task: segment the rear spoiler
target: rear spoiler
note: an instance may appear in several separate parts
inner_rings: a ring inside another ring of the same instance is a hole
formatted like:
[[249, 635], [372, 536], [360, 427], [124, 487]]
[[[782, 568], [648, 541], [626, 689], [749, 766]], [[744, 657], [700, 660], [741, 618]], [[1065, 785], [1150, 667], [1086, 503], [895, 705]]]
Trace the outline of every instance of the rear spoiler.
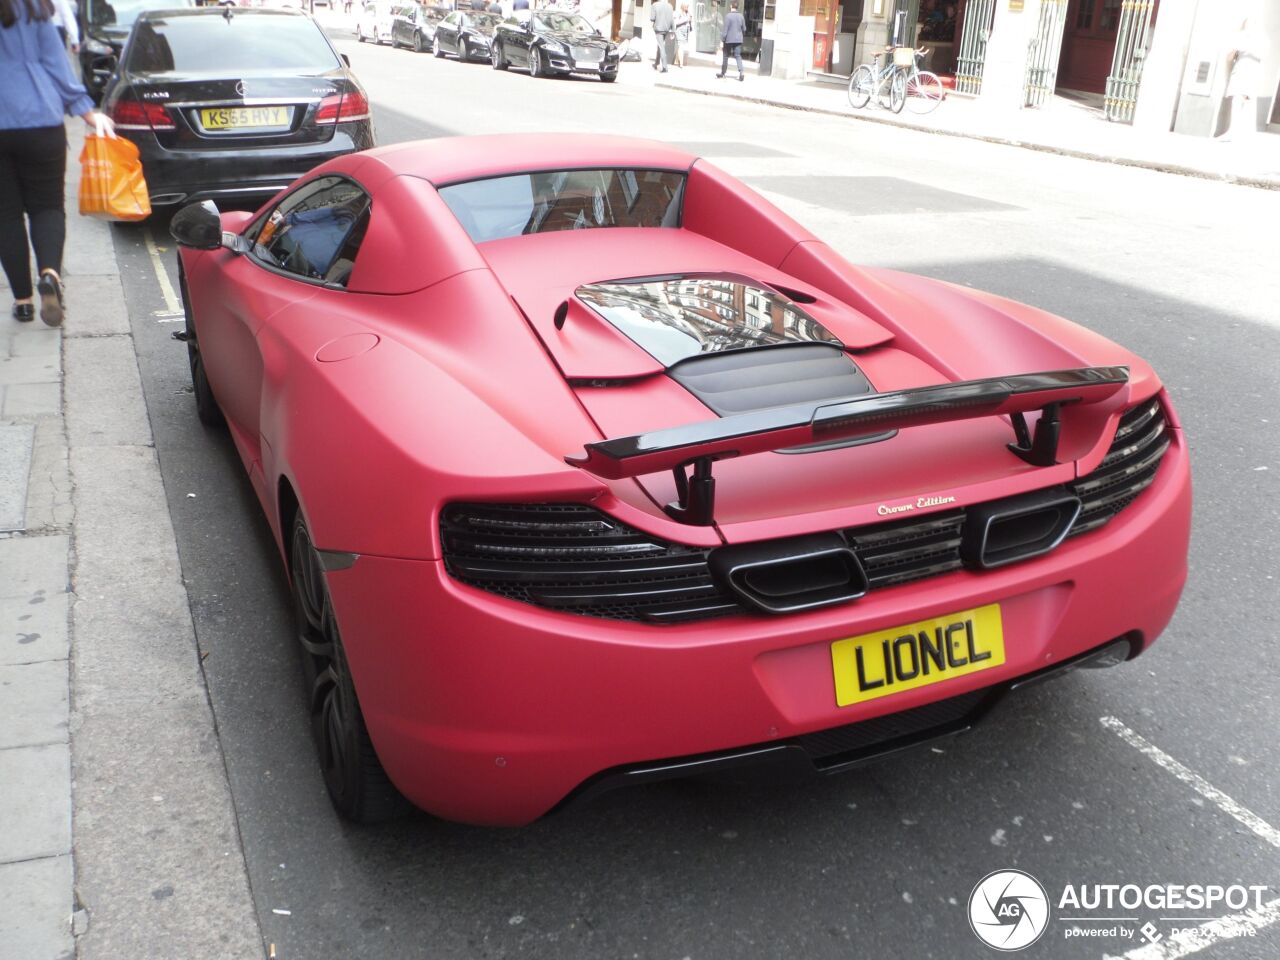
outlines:
[[[1027, 462], [1045, 467], [1056, 462], [1060, 406], [1071, 403], [1093, 404], [1110, 398], [1127, 384], [1130, 370], [1122, 365], [1065, 370], [974, 380], [874, 394], [816, 407], [806, 404], [784, 406], [586, 444], [584, 456], [566, 456], [566, 462], [606, 479], [626, 478], [673, 469], [680, 500], [665, 509], [676, 519], [696, 525], [711, 525], [714, 491], [711, 464], [716, 460], [812, 444], [828, 444], [920, 425], [1004, 415], [1012, 417], [1016, 440], [1008, 448]], [[1033, 438], [1023, 414], [1041, 410]], [[689, 465], [695, 467], [692, 478], [685, 473]]]

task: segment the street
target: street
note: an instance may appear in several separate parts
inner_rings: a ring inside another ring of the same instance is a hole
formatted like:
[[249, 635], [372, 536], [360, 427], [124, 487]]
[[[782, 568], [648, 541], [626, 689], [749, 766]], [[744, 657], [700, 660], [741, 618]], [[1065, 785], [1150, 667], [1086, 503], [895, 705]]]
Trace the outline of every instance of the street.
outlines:
[[[813, 784], [676, 782], [611, 794], [516, 831], [448, 825], [421, 814], [383, 828], [353, 828], [333, 815], [313, 755], [283, 573], [265, 521], [228, 436], [196, 421], [184, 347], [173, 341], [177, 265], [163, 219], [113, 228], [146, 397], [263, 938], [282, 960], [359, 957], [714, 958], [989, 957], [969, 930], [965, 905], [975, 884], [994, 869], [1018, 867], [1055, 892], [1068, 884], [1238, 883], [1279, 887], [1280, 746], [1276, 745], [1280, 550], [1280, 314], [1280, 273], [1274, 264], [1280, 193], [652, 87], [649, 65], [627, 62], [617, 83], [543, 79], [361, 43], [338, 28], [331, 34], [370, 94], [379, 143], [448, 135], [527, 131], [606, 132], [666, 140], [701, 154], [754, 187], [850, 259], [985, 289], [1059, 313], [1143, 354], [1171, 391], [1192, 449], [1196, 500], [1189, 582], [1174, 622], [1148, 655], [1109, 671], [1084, 671], [1018, 693], [973, 733]], [[1121, 955], [1143, 944], [1064, 937], [1071, 912], [1054, 908], [1055, 922], [1033, 952], [1055, 958]], [[1280, 924], [1210, 946], [1203, 956], [1237, 960], [1280, 956]], [[1142, 908], [1131, 914], [1170, 935], [1168, 915]]]

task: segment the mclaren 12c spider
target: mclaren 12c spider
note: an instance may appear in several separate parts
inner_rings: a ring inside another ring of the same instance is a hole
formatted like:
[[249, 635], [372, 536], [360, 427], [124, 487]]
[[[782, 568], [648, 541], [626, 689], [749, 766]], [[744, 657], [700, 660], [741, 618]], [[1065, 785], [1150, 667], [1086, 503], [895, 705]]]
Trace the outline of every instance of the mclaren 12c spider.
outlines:
[[1015, 688], [1076, 667], [1116, 665], [1145, 651], [1171, 619], [1186, 577], [1191, 495], [1187, 448], [1169, 396], [1145, 361], [1091, 331], [1018, 302], [903, 273], [853, 266], [767, 201], [704, 160], [660, 143], [602, 136], [527, 135], [442, 139], [389, 146], [328, 161], [254, 213], [221, 213], [208, 201], [174, 217], [198, 416], [229, 428], [288, 568], [315, 740], [335, 808], [354, 821], [378, 820], [411, 803], [445, 819], [513, 826], [616, 786], [759, 764], [823, 774], [970, 727]]

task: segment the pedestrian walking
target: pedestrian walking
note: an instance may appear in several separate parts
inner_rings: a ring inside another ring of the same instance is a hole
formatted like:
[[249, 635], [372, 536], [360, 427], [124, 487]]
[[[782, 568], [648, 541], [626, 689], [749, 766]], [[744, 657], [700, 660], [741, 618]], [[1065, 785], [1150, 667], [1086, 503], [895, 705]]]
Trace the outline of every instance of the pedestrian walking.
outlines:
[[529, 0], [513, 0], [512, 9], [513, 13], [516, 11], [529, 11]]
[[64, 184], [67, 148], [64, 114], [81, 116], [93, 132], [114, 137], [112, 122], [95, 109], [83, 86], [71, 74], [68, 58], [52, 19], [52, 0], [0, 0], [0, 121], [0, 259], [15, 302], [11, 314], [22, 323], [35, 318], [34, 295], [30, 270], [30, 251], [33, 247], [39, 275], [40, 317], [49, 326], [58, 326], [63, 320], [64, 298], [60, 271], [65, 239]]
[[52, 0], [53, 8], [52, 20], [62, 41], [64, 48], [69, 44], [72, 52], [79, 52], [79, 32], [75, 7], [72, 0]]
[[721, 38], [723, 51], [721, 71], [717, 74], [717, 78], [723, 78], [727, 71], [729, 58], [731, 54], [735, 59], [740, 81], [745, 79], [741, 54], [741, 49], [745, 32], [745, 22], [743, 16], [738, 11], [738, 0], [731, 0], [730, 7], [730, 13], [724, 19]]
[[1227, 133], [1219, 140], [1246, 139], [1258, 132], [1257, 99], [1262, 91], [1262, 76], [1261, 69], [1267, 47], [1266, 40], [1256, 28], [1260, 18], [1255, 10], [1241, 22], [1239, 30], [1235, 32], [1230, 41], [1231, 48], [1227, 56], [1229, 75], [1225, 96], [1231, 98], [1231, 115]]
[[657, 44], [657, 48], [652, 66], [662, 72], [667, 72], [667, 43], [674, 27], [674, 13], [671, 4], [666, 0], [656, 0], [650, 11], [650, 18], [653, 28]]
[[689, 3], [685, 0], [681, 4], [680, 11], [676, 15], [674, 21], [674, 30], [677, 43], [677, 65], [682, 68], [686, 67], [692, 34], [693, 21], [689, 11]]

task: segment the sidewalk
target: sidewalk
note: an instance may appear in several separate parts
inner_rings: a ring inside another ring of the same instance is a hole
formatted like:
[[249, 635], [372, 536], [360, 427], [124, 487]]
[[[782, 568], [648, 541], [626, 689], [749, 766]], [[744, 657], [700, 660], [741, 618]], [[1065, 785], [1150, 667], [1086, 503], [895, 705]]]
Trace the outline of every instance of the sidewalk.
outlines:
[[0, 825], [0, 960], [258, 959], [263, 953], [228, 783], [202, 672], [154, 446], [109, 226], [76, 215], [81, 123], [71, 121], [65, 278], [69, 311], [62, 330], [12, 321], [6, 295], [0, 320]]
[[[788, 81], [754, 75], [750, 64], [744, 83], [732, 75], [717, 80], [715, 70], [701, 56], [686, 67], [655, 76], [655, 87], [838, 116], [845, 119], [885, 123], [941, 135], [956, 136], [1103, 161], [1280, 190], [1280, 135], [1259, 133], [1249, 141], [1225, 142], [1170, 133], [1151, 133], [1105, 120], [1100, 110], [1071, 99], [1054, 95], [1044, 108], [1015, 111], [996, 110], [980, 99], [951, 94], [932, 114], [917, 117], [906, 110], [896, 116], [871, 104], [859, 111], [850, 107], [845, 86], [816, 80]], [[645, 63], [626, 65], [633, 71], [651, 73]]]

